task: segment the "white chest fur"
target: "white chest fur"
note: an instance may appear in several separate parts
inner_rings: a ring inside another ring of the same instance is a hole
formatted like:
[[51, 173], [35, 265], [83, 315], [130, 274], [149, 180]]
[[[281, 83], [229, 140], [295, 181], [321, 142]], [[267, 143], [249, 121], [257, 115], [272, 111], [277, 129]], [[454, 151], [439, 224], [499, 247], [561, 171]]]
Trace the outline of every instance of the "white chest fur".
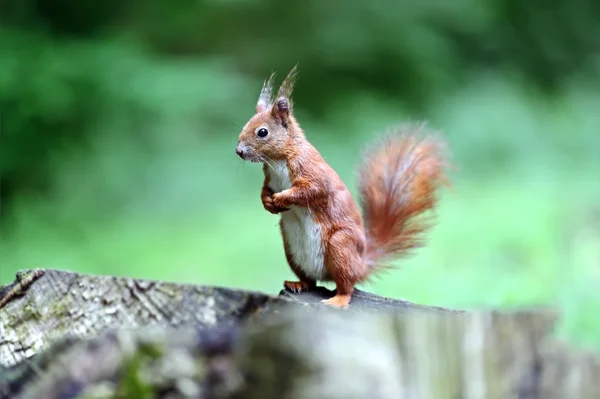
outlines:
[[[314, 219], [309, 207], [291, 206], [290, 210], [285, 212], [281, 213], [281, 218], [286, 237], [292, 257], [295, 263], [310, 277], [317, 280], [322, 280], [324, 277], [324, 252], [321, 233], [321, 227]], [[288, 167], [286, 161], [277, 161], [275, 162], [270, 162], [269, 169], [270, 187], [276, 193], [282, 191], [291, 187]]]

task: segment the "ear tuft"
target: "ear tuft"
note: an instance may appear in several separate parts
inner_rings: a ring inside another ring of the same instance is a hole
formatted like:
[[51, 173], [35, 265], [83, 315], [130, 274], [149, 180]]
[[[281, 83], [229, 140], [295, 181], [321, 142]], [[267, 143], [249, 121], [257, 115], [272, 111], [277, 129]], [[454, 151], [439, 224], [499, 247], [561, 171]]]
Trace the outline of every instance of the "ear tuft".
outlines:
[[[288, 74], [282, 83], [278, 91], [276, 100], [271, 109], [271, 113], [273, 116], [282, 126], [287, 128], [289, 117], [292, 112], [292, 108], [293, 106], [291, 98], [295, 83], [298, 70], [298, 65], [296, 64]], [[264, 83], [258, 100], [256, 106], [256, 112], [258, 113], [267, 111], [271, 105], [273, 92], [273, 84], [275, 73], [272, 73], [268, 79]]]
[[282, 83], [280, 87], [278, 92], [277, 97], [287, 97], [288, 99], [292, 97], [292, 93], [294, 89], [298, 72], [298, 65], [296, 64], [290, 71]]
[[256, 105], [256, 111], [257, 113], [266, 111], [270, 105], [273, 91], [273, 84], [274, 78], [276, 74], [274, 71], [264, 83]]

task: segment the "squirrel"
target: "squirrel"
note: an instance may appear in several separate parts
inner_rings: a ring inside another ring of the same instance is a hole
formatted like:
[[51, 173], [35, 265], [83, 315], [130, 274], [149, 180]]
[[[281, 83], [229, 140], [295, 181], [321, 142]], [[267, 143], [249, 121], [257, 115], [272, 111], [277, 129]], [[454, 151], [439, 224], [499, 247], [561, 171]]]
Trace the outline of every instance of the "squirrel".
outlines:
[[294, 114], [291, 96], [295, 85], [297, 70], [295, 65], [282, 82], [274, 102], [272, 97], [275, 72], [264, 81], [253, 115], [241, 130], [236, 147], [236, 154], [244, 160], [263, 164], [264, 179], [261, 192], [262, 206], [270, 213], [280, 215], [280, 228], [286, 260], [299, 281], [284, 281], [284, 288], [295, 293], [316, 288], [317, 281], [335, 282], [335, 295], [320, 302], [339, 308], [348, 308], [357, 283], [366, 281], [377, 272], [391, 268], [390, 261], [424, 245], [424, 234], [432, 225], [433, 216], [425, 216], [425, 211], [432, 210], [437, 203], [436, 191], [441, 184], [447, 185], [446, 169], [447, 163], [446, 143], [432, 131], [426, 131], [425, 124], [405, 124], [391, 127], [382, 142], [365, 151], [358, 173], [359, 200], [363, 213], [340, 177], [309, 141]]

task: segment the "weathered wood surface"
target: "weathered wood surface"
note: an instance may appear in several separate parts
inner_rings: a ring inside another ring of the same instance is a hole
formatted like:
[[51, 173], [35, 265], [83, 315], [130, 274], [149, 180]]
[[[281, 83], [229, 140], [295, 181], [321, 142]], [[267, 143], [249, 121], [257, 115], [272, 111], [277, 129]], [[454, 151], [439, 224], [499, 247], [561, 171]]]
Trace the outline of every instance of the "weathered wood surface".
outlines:
[[[269, 306], [277, 306], [284, 303], [284, 298], [272, 297], [261, 293], [222, 288], [170, 283], [165, 282], [80, 274], [53, 270], [33, 271], [43, 274], [28, 286], [23, 296], [11, 299], [0, 310], [0, 365], [9, 366], [19, 362], [47, 347], [48, 343], [65, 336], [82, 337], [89, 336], [109, 327], [130, 328], [156, 326], [176, 326], [190, 324], [207, 327], [226, 322], [233, 322]], [[30, 272], [24, 272], [20, 280], [26, 279]], [[7, 287], [2, 291], [11, 292], [11, 287]]]
[[532, 398], [600, 398], [600, 367], [595, 354], [577, 352], [551, 336], [557, 317], [550, 309], [513, 312], [456, 312], [448, 309], [424, 307], [404, 301], [385, 299], [360, 291], [353, 300], [350, 311], [338, 311], [315, 304], [334, 293], [324, 289], [302, 295], [283, 292], [278, 296], [232, 289], [67, 273], [53, 270], [22, 274], [15, 283], [0, 290], [0, 398], [117, 398], [332, 398]]
[[[457, 313], [463, 312], [455, 309], [450, 309], [442, 307], [421, 305], [408, 301], [399, 299], [387, 298], [356, 289], [353, 295], [351, 305], [353, 310], [357, 311], [370, 313], [376, 311], [382, 311], [399, 312], [410, 311], [442, 313], [450, 312]], [[303, 304], [318, 304], [321, 300], [328, 299], [334, 295], [334, 291], [329, 290], [324, 287], [317, 287], [314, 291], [297, 294], [286, 290], [281, 290], [279, 295]]]
[[[21, 272], [14, 283], [0, 290], [0, 337], [0, 365], [9, 366], [18, 362], [47, 347], [48, 342], [67, 336], [82, 337], [92, 335], [108, 327], [133, 328], [133, 327], [194, 325], [208, 327], [224, 323], [236, 323], [257, 312], [276, 311], [279, 307], [300, 304], [316, 304], [321, 299], [331, 297], [333, 293], [325, 289], [320, 289], [315, 293], [274, 296], [258, 292], [216, 287], [74, 273], [56, 270], [37, 270]], [[444, 308], [433, 308], [358, 292], [352, 303], [352, 310], [444, 311]], [[10, 296], [16, 289], [25, 293], [19, 297]], [[26, 287], [21, 287], [23, 282], [29, 283]]]
[[552, 312], [525, 311], [505, 313], [491, 312], [471, 312], [459, 316], [454, 314], [410, 313], [392, 315], [346, 314], [336, 312], [316, 311], [281, 315], [270, 322], [257, 323], [246, 330], [235, 362], [249, 381], [243, 388], [243, 398], [386, 398], [454, 398], [479, 399], [490, 398], [567, 399], [600, 397], [600, 367], [595, 355], [575, 351], [550, 336], [556, 317]]

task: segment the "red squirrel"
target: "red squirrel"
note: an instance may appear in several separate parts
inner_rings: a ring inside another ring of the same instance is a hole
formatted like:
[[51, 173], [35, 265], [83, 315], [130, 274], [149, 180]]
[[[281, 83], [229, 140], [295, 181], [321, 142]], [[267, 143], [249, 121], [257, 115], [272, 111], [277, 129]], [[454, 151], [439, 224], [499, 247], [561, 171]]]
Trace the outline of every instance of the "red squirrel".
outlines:
[[337, 289], [334, 296], [321, 302], [332, 306], [344, 308], [349, 306], [355, 285], [368, 279], [375, 272], [390, 268], [389, 262], [424, 244], [424, 233], [432, 224], [432, 216], [423, 216], [424, 212], [433, 209], [437, 202], [436, 191], [440, 183], [446, 183], [446, 144], [436, 135], [425, 131], [425, 124], [411, 124], [392, 127], [382, 142], [365, 153], [363, 162], [359, 169], [358, 187], [363, 214], [345, 184], [308, 140], [294, 115], [291, 95], [294, 88], [297, 71], [295, 66], [283, 81], [273, 102], [272, 97], [275, 72], [264, 83], [253, 115], [242, 129], [236, 148], [236, 154], [244, 160], [263, 164], [264, 180], [261, 193], [263, 207], [272, 214], [280, 214], [280, 230], [287, 262], [299, 281], [284, 281], [285, 289], [295, 292], [305, 291], [316, 287], [317, 281], [333, 281]]

